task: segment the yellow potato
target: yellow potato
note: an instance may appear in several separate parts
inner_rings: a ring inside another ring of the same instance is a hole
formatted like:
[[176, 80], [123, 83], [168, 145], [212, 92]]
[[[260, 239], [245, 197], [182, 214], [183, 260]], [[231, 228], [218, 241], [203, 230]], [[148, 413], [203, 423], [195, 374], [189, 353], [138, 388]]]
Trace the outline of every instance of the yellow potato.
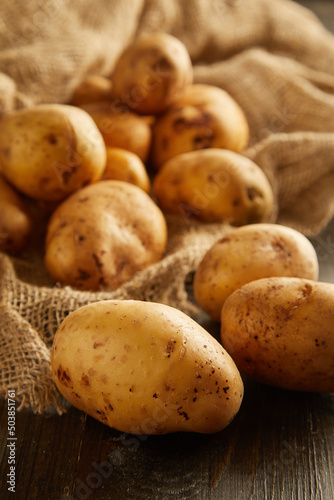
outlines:
[[250, 377], [267, 384], [290, 390], [322, 392], [334, 392], [334, 285], [332, 284], [290, 277], [273, 277], [254, 281], [245, 285], [233, 293], [224, 304], [221, 317], [221, 337], [223, 345], [232, 357], [240, 370]]
[[216, 321], [220, 321], [221, 310], [225, 301], [234, 291], [250, 281], [273, 276], [292, 276], [314, 280], [318, 279], [319, 266], [316, 253], [312, 245], [307, 238], [297, 231], [287, 227], [276, 224], [252, 224], [234, 230], [213, 245], [204, 256], [195, 273], [194, 282], [194, 294], [197, 301], [204, 311]]
[[116, 100], [111, 103], [107, 102], [93, 103], [81, 106], [93, 119], [102, 135], [107, 147], [115, 147], [127, 150], [136, 154], [144, 163], [147, 161], [151, 145], [152, 129], [151, 130], [152, 117], [144, 117], [132, 112], [125, 106], [118, 105]]
[[187, 88], [183, 97], [172, 106], [163, 114], [157, 118], [153, 129], [152, 150], [152, 163], [158, 169], [169, 159], [185, 152], [210, 148], [221, 148], [240, 152], [247, 146], [249, 139], [249, 127], [244, 113], [240, 107], [230, 95], [220, 88], [203, 84], [194, 84]]
[[249, 159], [235, 152], [219, 149], [206, 149], [208, 150], [195, 151], [176, 156], [164, 164], [163, 168], [157, 173], [153, 183], [153, 190], [159, 204], [164, 212], [180, 214], [187, 220], [191, 217], [207, 222], [225, 222], [236, 226], [267, 221], [271, 214], [273, 203], [273, 196], [271, 187], [263, 171]]
[[193, 79], [193, 73], [191, 60], [185, 45], [178, 39], [166, 33], [151, 33], [143, 35], [136, 39], [129, 46], [121, 55], [115, 66], [112, 76], [113, 86], [113, 96], [133, 110], [142, 114], [158, 114], [180, 98], [183, 94], [187, 86], [191, 84]]
[[0, 250], [12, 254], [16, 254], [25, 247], [32, 230], [32, 221], [27, 207], [21, 198], [11, 186], [0, 175]]
[[78, 106], [94, 102], [106, 101], [111, 100], [112, 83], [110, 79], [99, 75], [92, 75], [86, 77], [78, 86], [73, 93], [71, 101], [71, 105]]
[[144, 164], [137, 155], [129, 151], [119, 148], [111, 148], [107, 147], [107, 160], [106, 167], [100, 180], [119, 180], [131, 183], [136, 185], [142, 189], [147, 193], [149, 193], [151, 186], [150, 180]]
[[161, 258], [165, 249], [167, 237], [166, 221], [160, 210], [146, 193], [138, 187], [122, 181], [104, 180], [79, 190], [60, 204], [53, 213], [48, 223], [46, 239], [45, 266], [53, 280], [82, 290], [112, 290], [129, 280], [138, 272]]
[[28, 196], [40, 200], [53, 201], [60, 200], [76, 190], [99, 179], [104, 169], [106, 160], [106, 152], [103, 139], [94, 122], [88, 114], [82, 110], [73, 106], [56, 104], [45, 104], [26, 109], [19, 110], [4, 116], [0, 122], [0, 166], [3, 176], [20, 191]]
[[101, 301], [80, 308], [68, 315], [55, 333], [51, 359], [52, 373], [58, 389], [69, 402], [103, 423], [124, 432], [139, 434], [163, 434], [180, 431], [207, 433], [217, 432], [227, 426], [238, 412], [243, 396], [243, 383], [234, 362], [218, 342], [206, 331], [186, 315], [176, 309], [158, 303], [125, 300], [121, 301]]

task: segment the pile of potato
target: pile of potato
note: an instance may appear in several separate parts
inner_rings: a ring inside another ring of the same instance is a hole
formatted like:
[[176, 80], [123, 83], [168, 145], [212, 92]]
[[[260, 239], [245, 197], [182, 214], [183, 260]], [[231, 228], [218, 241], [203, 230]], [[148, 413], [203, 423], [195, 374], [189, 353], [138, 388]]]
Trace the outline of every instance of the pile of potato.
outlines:
[[321, 392], [334, 392], [334, 339], [333, 335], [334, 313], [334, 285], [317, 281], [319, 272], [317, 255], [310, 241], [297, 231], [277, 224], [251, 224], [236, 229], [215, 243], [204, 256], [197, 269], [194, 278], [194, 295], [199, 305], [213, 320], [221, 322], [221, 342], [242, 372], [261, 382], [285, 389]]
[[167, 230], [164, 214], [178, 213], [187, 221], [194, 218], [208, 222], [224, 222], [238, 225], [265, 221], [270, 217], [273, 201], [271, 186], [260, 168], [239, 153], [248, 145], [249, 129], [245, 115], [233, 98], [220, 88], [207, 85], [193, 84], [192, 62], [184, 44], [173, 36], [161, 33], [153, 33], [139, 38], [121, 54], [110, 78], [95, 75], [87, 77], [75, 90], [70, 105], [45, 104], [7, 114], [0, 121], [0, 173], [3, 177], [0, 189], [7, 194], [1, 197], [4, 207], [0, 230], [0, 249], [14, 253], [21, 250], [27, 242], [33, 222], [19, 196], [34, 200], [51, 213], [46, 233], [45, 266], [53, 281], [82, 290], [113, 290], [133, 277], [136, 272], [161, 259], [166, 248]]
[[242, 372], [262, 382], [288, 389], [330, 392], [334, 390], [334, 345], [331, 327], [334, 317], [334, 286], [318, 282], [318, 265], [316, 253], [307, 239], [297, 231], [269, 222], [273, 207], [273, 193], [269, 182], [262, 170], [242, 153], [249, 140], [249, 128], [245, 115], [233, 98], [220, 88], [194, 83], [191, 59], [184, 45], [170, 34], [154, 33], [140, 37], [121, 54], [111, 77], [89, 76], [75, 91], [70, 105], [46, 104], [8, 114], [0, 120], [0, 249], [10, 253], [19, 252], [26, 245], [34, 223], [22, 198], [33, 200], [43, 210], [50, 210], [45, 239], [45, 267], [54, 281], [81, 290], [114, 290], [164, 255], [168, 236], [165, 214], [178, 214], [186, 223], [191, 219], [237, 226], [207, 252], [194, 275], [194, 294], [199, 306], [214, 320], [221, 322], [221, 339], [224, 347], [195, 322], [176, 309], [159, 304], [136, 301], [103, 301], [78, 309], [66, 318], [55, 335], [51, 364], [55, 381], [60, 391], [71, 403], [104, 423], [126, 432], [158, 434], [178, 431], [215, 432], [227, 426], [239, 410], [243, 395]]

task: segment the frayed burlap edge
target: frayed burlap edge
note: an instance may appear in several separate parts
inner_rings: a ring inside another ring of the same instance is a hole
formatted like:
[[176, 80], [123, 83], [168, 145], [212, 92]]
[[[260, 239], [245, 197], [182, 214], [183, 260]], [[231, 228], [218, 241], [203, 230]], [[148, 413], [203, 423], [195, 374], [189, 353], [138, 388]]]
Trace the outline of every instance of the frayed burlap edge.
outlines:
[[35, 330], [22, 318], [18, 312], [4, 304], [0, 304], [1, 331], [0, 342], [1, 361], [0, 368], [0, 378], [1, 382], [0, 393], [1, 397], [7, 397], [8, 392], [15, 391], [15, 399], [18, 404], [17, 411], [29, 406], [34, 413], [42, 413], [53, 407], [60, 414], [65, 410], [65, 406], [53, 382], [50, 363], [50, 351], [36, 334]]

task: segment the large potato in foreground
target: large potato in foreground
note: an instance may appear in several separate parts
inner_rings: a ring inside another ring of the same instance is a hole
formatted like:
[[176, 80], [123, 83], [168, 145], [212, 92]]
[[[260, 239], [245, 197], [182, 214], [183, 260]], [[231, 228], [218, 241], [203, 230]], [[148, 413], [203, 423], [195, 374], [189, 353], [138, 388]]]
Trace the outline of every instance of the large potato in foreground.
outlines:
[[221, 317], [221, 337], [223, 345], [232, 357], [241, 371], [258, 381], [285, 389], [301, 391], [334, 392], [334, 285], [300, 278], [274, 277], [254, 281], [245, 285], [233, 293], [224, 304]]
[[24, 248], [31, 233], [32, 227], [32, 220], [26, 205], [16, 191], [0, 176], [0, 251], [4, 251], [11, 254], [15, 254]]
[[194, 84], [186, 88], [184, 96], [180, 99], [163, 114], [157, 118], [153, 128], [152, 151], [152, 161], [155, 167], [159, 168], [168, 160], [176, 155], [191, 151], [212, 148], [221, 148], [241, 152], [247, 145], [249, 138], [249, 127], [244, 113], [238, 104], [230, 95], [220, 88], [203, 84]]
[[138, 187], [122, 181], [105, 180], [79, 190], [68, 198], [55, 210], [48, 223], [46, 241], [45, 265], [53, 280], [83, 290], [113, 290], [133, 277], [135, 273], [160, 259], [164, 253], [167, 237], [166, 222], [160, 210], [146, 193]]
[[194, 282], [194, 294], [197, 301], [204, 311], [216, 321], [220, 321], [221, 309], [227, 298], [237, 289], [249, 282], [266, 277], [279, 276], [290, 276], [314, 280], [318, 279], [319, 266], [316, 253], [312, 245], [307, 238], [297, 231], [287, 227], [276, 224], [251, 224], [234, 230], [213, 245], [204, 256], [195, 273]]
[[179, 155], [166, 162], [154, 179], [153, 190], [159, 204], [164, 212], [180, 214], [187, 220], [191, 217], [207, 222], [225, 222], [236, 226], [267, 221], [271, 214], [273, 203], [273, 194], [270, 184], [262, 170], [251, 160], [235, 152], [219, 149], [206, 149], [208, 150], [195, 151]]
[[113, 96], [129, 106], [134, 111], [147, 115], [160, 113], [176, 101], [181, 98], [187, 86], [192, 83], [193, 73], [191, 60], [185, 45], [178, 39], [167, 33], [149, 33], [136, 38], [121, 55], [115, 66], [112, 76], [113, 88]]
[[92, 118], [84, 111], [73, 106], [56, 104], [46, 104], [13, 112], [3, 117], [0, 122], [0, 168], [5, 178], [21, 192], [35, 199], [50, 201], [60, 200], [78, 189], [99, 179], [105, 166], [106, 158], [106, 153], [103, 139]]
[[151, 302], [131, 301], [102, 301], [85, 306], [71, 313], [60, 325], [54, 339], [51, 362], [53, 376], [59, 390], [68, 401], [78, 408], [104, 423], [121, 431], [139, 434], [162, 434], [179, 431], [188, 431], [206, 433], [216, 432], [227, 426], [238, 412], [243, 396], [243, 384], [234, 362], [218, 342], [206, 331], [182, 312], [168, 306]]
[[147, 161], [151, 145], [152, 131], [151, 129], [152, 117], [144, 117], [132, 112], [125, 106], [120, 105], [117, 100], [112, 102], [104, 102], [92, 103], [81, 106], [93, 119], [103, 137], [106, 147], [115, 147], [127, 150], [137, 155], [143, 162]]

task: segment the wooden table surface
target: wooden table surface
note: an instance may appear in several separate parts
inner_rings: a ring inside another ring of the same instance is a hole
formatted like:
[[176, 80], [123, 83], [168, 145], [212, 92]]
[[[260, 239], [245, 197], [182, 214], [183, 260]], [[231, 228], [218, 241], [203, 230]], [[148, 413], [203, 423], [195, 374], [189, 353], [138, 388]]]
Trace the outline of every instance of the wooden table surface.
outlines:
[[[7, 445], [7, 402], [0, 400], [0, 461], [0, 499], [74, 500], [78, 499], [113, 500], [140, 499], [252, 500], [330, 500], [334, 499], [334, 395], [291, 392], [268, 387], [245, 378], [245, 396], [240, 411], [233, 422], [224, 431], [211, 435], [181, 433], [162, 436], [131, 436], [111, 429], [72, 407], [62, 416], [35, 416], [28, 409], [16, 413], [16, 493], [8, 492], [9, 452]], [[334, 220], [319, 237], [312, 241], [317, 251], [320, 264], [320, 281], [334, 282]], [[309, 0], [299, 2], [312, 8], [330, 29], [334, 29], [334, 2]], [[218, 338], [219, 326], [203, 316], [202, 325]]]

